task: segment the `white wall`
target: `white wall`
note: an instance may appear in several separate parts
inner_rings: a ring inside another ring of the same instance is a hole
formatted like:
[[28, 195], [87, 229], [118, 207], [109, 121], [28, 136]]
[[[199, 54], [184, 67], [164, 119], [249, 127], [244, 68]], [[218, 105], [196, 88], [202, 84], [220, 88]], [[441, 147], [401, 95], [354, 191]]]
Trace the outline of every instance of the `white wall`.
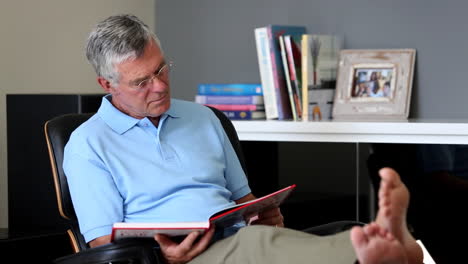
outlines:
[[[101, 91], [95, 81], [95, 75], [91, 67], [86, 61], [83, 48], [87, 35], [94, 24], [112, 14], [127, 13], [135, 14], [154, 29], [155, 18], [155, 0], [81, 0], [77, 1], [47, 0], [36, 1], [30, 0], [1, 0], [0, 5], [0, 169], [0, 228], [8, 228], [7, 165], [6, 110], [6, 94], [15, 93], [96, 93]], [[25, 111], [34, 111], [34, 109], [25, 109]]]

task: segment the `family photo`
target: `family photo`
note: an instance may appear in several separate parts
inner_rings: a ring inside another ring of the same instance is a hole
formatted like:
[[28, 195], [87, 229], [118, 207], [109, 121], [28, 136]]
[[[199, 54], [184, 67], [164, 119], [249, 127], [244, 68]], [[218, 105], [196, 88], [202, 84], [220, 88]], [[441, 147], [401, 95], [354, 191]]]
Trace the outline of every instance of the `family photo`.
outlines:
[[390, 98], [392, 93], [392, 88], [391, 86], [393, 74], [393, 69], [365, 69], [361, 68], [355, 70], [353, 81], [353, 89], [350, 97], [360, 98], [365, 97], [380, 98], [384, 97], [386, 98]]

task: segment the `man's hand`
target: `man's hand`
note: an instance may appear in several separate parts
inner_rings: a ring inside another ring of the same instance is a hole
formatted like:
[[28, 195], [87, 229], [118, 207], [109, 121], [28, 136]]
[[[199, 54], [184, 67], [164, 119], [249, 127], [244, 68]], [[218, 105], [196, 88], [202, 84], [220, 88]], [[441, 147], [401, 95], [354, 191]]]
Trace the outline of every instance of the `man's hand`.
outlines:
[[258, 218], [251, 222], [252, 225], [258, 225], [256, 224], [275, 226], [280, 227], [284, 227], [284, 218], [281, 213], [280, 209], [276, 207], [269, 210], [264, 211], [258, 214]]
[[180, 264], [187, 263], [200, 254], [208, 247], [210, 241], [213, 236], [214, 232], [214, 227], [212, 227], [201, 237], [199, 241], [195, 242], [200, 233], [196, 232], [192, 232], [179, 244], [173, 241], [167, 236], [160, 234], [155, 235], [155, 239], [159, 244], [163, 255], [166, 260], [168, 264]]

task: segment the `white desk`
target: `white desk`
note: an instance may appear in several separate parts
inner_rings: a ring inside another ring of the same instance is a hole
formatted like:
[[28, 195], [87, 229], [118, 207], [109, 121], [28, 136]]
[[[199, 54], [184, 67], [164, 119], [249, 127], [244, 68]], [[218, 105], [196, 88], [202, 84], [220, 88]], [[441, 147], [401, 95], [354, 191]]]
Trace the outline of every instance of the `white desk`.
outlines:
[[411, 120], [407, 122], [357, 122], [351, 121], [301, 122], [267, 120], [269, 121], [232, 121], [235, 127], [240, 139], [245, 141], [310, 142], [342, 142], [365, 143], [399, 143], [468, 144], [468, 120]]

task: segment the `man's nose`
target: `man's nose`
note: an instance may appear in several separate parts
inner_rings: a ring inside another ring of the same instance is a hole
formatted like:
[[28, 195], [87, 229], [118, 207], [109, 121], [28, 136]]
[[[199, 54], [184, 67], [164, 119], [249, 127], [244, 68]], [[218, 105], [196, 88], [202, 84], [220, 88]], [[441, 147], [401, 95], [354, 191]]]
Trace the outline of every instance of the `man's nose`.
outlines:
[[168, 80], [164, 80], [160, 79], [155, 76], [152, 80], [150, 84], [150, 91], [153, 92], [160, 92], [166, 90], [168, 86]]

